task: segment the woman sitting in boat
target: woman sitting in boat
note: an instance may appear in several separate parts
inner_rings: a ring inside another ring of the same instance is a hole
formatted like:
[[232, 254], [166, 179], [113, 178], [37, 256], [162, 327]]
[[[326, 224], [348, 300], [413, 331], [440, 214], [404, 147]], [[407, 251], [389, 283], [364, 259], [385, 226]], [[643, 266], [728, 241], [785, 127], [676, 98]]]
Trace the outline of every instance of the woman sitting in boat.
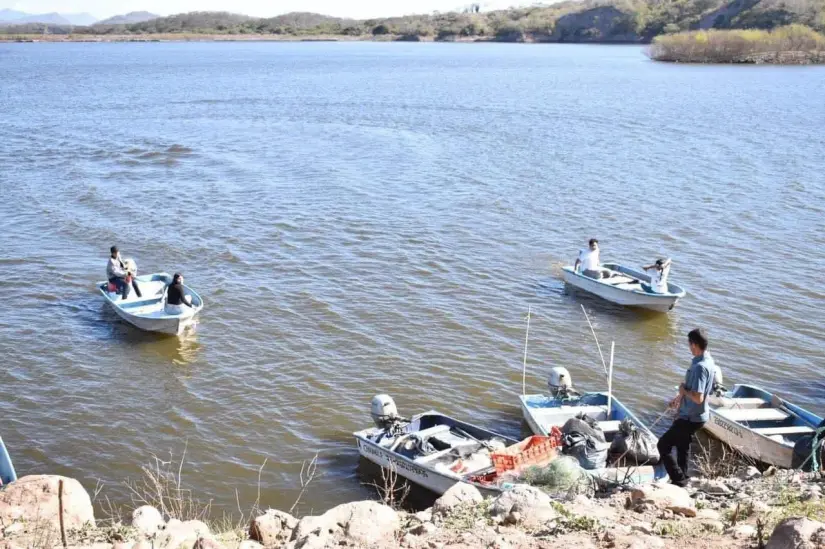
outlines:
[[641, 284], [647, 292], [663, 294], [668, 293], [668, 285], [667, 281], [672, 261], [669, 259], [658, 259], [654, 264], [642, 267], [644, 270], [649, 273], [651, 277], [650, 284]]
[[167, 287], [166, 294], [166, 298], [165, 313], [172, 315], [179, 315], [184, 313], [184, 307], [193, 308], [190, 296], [186, 295], [183, 283], [183, 276], [179, 273], [175, 273], [171, 284]]

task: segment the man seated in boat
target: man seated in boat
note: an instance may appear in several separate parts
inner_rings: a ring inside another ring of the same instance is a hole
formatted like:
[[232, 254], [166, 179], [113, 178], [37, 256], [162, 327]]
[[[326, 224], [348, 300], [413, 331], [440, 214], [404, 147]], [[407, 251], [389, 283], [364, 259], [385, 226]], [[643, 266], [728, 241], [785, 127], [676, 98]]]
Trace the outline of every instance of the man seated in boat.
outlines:
[[117, 246], [110, 247], [110, 257], [107, 266], [107, 278], [110, 284], [114, 285], [118, 294], [122, 294], [122, 299], [127, 299], [130, 289], [130, 285], [134, 289], [137, 296], [142, 297], [138, 284], [134, 277], [135, 273], [129, 270], [121, 256]]
[[171, 284], [167, 287], [166, 296], [165, 313], [172, 315], [179, 315], [184, 313], [186, 307], [193, 308], [191, 296], [186, 295], [183, 283], [183, 276], [179, 273], [175, 273]]
[[588, 277], [596, 279], [611, 277], [611, 272], [607, 269], [601, 268], [599, 243], [597, 239], [590, 239], [588, 248], [581, 250], [574, 266], [574, 270]]
[[642, 267], [650, 275], [651, 279], [649, 284], [642, 283], [643, 288], [647, 291], [654, 293], [664, 294], [668, 293], [668, 286], [667, 279], [669, 275], [672, 260], [669, 258], [665, 259], [659, 259], [653, 264]]

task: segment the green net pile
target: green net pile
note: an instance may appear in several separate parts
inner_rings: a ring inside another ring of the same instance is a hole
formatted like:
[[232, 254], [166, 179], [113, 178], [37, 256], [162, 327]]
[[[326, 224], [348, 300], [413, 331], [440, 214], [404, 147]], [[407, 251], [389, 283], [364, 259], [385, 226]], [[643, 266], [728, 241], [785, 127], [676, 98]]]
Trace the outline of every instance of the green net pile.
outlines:
[[588, 476], [581, 467], [576, 459], [568, 456], [561, 456], [554, 460], [546, 466], [533, 466], [526, 469], [521, 475], [521, 481], [534, 486], [540, 487], [552, 492], [578, 492], [587, 488], [590, 484]]

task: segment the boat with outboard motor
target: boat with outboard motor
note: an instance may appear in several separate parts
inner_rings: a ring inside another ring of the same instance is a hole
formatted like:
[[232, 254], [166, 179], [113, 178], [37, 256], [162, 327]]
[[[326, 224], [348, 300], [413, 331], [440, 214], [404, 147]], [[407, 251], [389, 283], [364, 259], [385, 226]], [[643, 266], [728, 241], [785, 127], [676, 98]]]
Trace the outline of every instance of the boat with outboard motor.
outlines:
[[[783, 468], [795, 468], [799, 465], [794, 461], [794, 446], [804, 437], [811, 437], [823, 424], [823, 418], [784, 400], [769, 392], [760, 388], [743, 384], [737, 384], [729, 391], [717, 396], [712, 396], [708, 399], [710, 419], [703, 427], [717, 438], [745, 456], [757, 461]], [[808, 459], [807, 455], [801, 459]]]
[[651, 279], [650, 274], [614, 263], [606, 263], [601, 265], [602, 270], [609, 272], [610, 276], [598, 279], [591, 278], [575, 270], [573, 266], [562, 267], [564, 282], [614, 303], [621, 305], [641, 308], [661, 312], [666, 312], [674, 308], [679, 300], [687, 294], [681, 286], [668, 282], [668, 293], [657, 293], [652, 291], [649, 284]]
[[[595, 435], [596, 440], [589, 440], [590, 450], [595, 454], [603, 453], [607, 460], [602, 459], [604, 466], [588, 468], [587, 463], [581, 463], [584, 469], [598, 481], [607, 484], [640, 484], [655, 480], [658, 476], [654, 465], [660, 460], [656, 446], [658, 439], [638, 418], [611, 393], [595, 392], [580, 394], [573, 389], [572, 380], [567, 368], [555, 367], [551, 371], [548, 383], [549, 395], [536, 394], [519, 396], [524, 418], [531, 430], [538, 435], [546, 435], [555, 427], [565, 432], [565, 425], [577, 418], [589, 422], [590, 428], [584, 427]], [[633, 464], [627, 463], [632, 456]], [[603, 433], [602, 439], [597, 433]]]
[[2, 437], [0, 437], [0, 486], [7, 485], [17, 480], [17, 476], [12, 462], [10, 456], [4, 443]]
[[[400, 476], [437, 494], [442, 494], [460, 481], [473, 485], [484, 495], [495, 495], [516, 485], [515, 475], [498, 474], [494, 463], [493, 454], [520, 445], [519, 441], [453, 418], [435, 411], [429, 411], [406, 419], [399, 416], [394, 401], [387, 395], [377, 395], [371, 402], [371, 415], [376, 427], [354, 432], [360, 456], [386, 469], [393, 470]], [[547, 458], [555, 457], [554, 453]]]
[[142, 297], [137, 296], [135, 292], [131, 292], [126, 300], [122, 299], [120, 294], [113, 292], [108, 282], [101, 282], [97, 285], [100, 292], [119, 317], [141, 330], [179, 336], [189, 326], [193, 324], [195, 316], [203, 309], [204, 304], [202, 298], [188, 286], [183, 286], [191, 298], [192, 308], [183, 306], [183, 312], [179, 314], [170, 314], [166, 312], [166, 289], [172, 281], [172, 276], [166, 273], [156, 273], [135, 277], [141, 290]]

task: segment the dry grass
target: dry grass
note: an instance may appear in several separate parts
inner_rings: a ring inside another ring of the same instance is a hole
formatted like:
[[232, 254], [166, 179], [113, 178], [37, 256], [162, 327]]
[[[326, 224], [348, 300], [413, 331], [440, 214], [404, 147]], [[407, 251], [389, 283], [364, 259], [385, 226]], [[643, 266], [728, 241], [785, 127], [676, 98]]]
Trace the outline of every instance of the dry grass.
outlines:
[[381, 484], [375, 483], [370, 484], [377, 490], [380, 501], [386, 505], [394, 509], [401, 509], [409, 494], [410, 486], [405, 479], [399, 479], [395, 466], [392, 463], [389, 468], [381, 468]]
[[671, 62], [706, 63], [825, 63], [825, 36], [803, 25], [788, 25], [771, 31], [759, 30], [718, 30], [683, 32], [655, 37], [648, 54], [654, 60]]
[[745, 466], [756, 465], [755, 461], [736, 449], [714, 439], [709, 439], [709, 445], [704, 445], [698, 437], [696, 441], [700, 451], [692, 453], [693, 463], [700, 476], [709, 479], [726, 478], [734, 476]]

